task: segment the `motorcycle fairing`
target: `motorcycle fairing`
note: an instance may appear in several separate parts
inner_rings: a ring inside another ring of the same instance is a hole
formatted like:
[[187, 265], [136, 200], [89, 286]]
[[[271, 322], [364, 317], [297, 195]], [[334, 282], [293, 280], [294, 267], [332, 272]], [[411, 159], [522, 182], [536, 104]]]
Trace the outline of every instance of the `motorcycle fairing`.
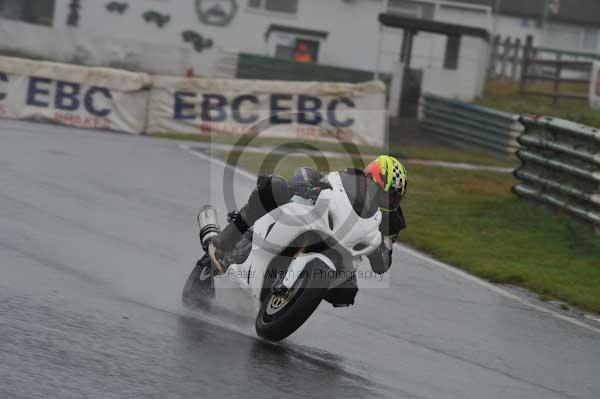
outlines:
[[[335, 250], [354, 260], [371, 253], [381, 245], [382, 238], [379, 228], [382, 216], [379, 210], [371, 218], [362, 218], [355, 212], [342, 183], [339, 172], [332, 172], [326, 176], [331, 188], [323, 190], [313, 205], [292, 201], [270, 212], [254, 223], [251, 255], [241, 264], [234, 264], [230, 266], [234, 276], [246, 276], [242, 278], [237, 278], [239, 284], [256, 298], [260, 298], [265, 275], [274, 258], [281, 254], [295, 240], [303, 234], [312, 231], [331, 239], [336, 245]], [[305, 257], [319, 258], [334, 271], [337, 269], [333, 261], [323, 254], [303, 254], [303, 261], [290, 272], [291, 267], [286, 274], [287, 284], [293, 284], [298, 277], [301, 267], [306, 265], [311, 260]]]

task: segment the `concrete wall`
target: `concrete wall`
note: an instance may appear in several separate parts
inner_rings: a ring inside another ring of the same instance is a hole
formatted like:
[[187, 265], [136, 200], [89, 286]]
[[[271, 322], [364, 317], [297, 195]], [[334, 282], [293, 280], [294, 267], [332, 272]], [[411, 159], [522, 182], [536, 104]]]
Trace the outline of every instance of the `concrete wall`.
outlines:
[[76, 28], [57, 29], [14, 21], [0, 20], [0, 51], [4, 54], [86, 65], [110, 67], [154, 73], [181, 75], [191, 63], [191, 50], [180, 45], [176, 46], [139, 40], [92, 34], [83, 34]]
[[[80, 27], [73, 29], [73, 33], [80, 35], [109, 36], [122, 40], [144, 41], [159, 45], [183, 47], [191, 49], [191, 64], [197, 73], [204, 75], [211, 75], [213, 66], [220, 49], [228, 49], [260, 54], [268, 54], [270, 50], [264, 36], [270, 24], [276, 24], [329, 32], [328, 38], [322, 42], [319, 59], [319, 63], [347, 66], [360, 69], [373, 69], [375, 65], [376, 38], [378, 33], [377, 16], [379, 9], [379, 1], [361, 0], [352, 2], [313, 0], [300, 0], [297, 15], [257, 11], [246, 6], [248, 0], [237, 0], [238, 9], [230, 24], [226, 26], [211, 26], [201, 22], [196, 12], [194, 0], [151, 0], [149, 1], [129, 1], [129, 9], [123, 14], [106, 12], [106, 1], [85, 1], [81, 10]], [[182, 42], [181, 33], [186, 30], [192, 30], [213, 41], [213, 48], [199, 53], [192, 49], [192, 45]], [[70, 0], [56, 0], [55, 30], [64, 30]], [[144, 21], [142, 14], [149, 10], [154, 10], [162, 14], [170, 15], [171, 19], [163, 28]], [[352, 29], [358, 22], [361, 29]]]
[[[422, 92], [469, 101], [482, 94], [485, 81], [485, 72], [487, 67], [489, 50], [488, 43], [480, 38], [468, 37], [462, 37], [457, 70], [449, 70], [444, 68], [444, 59], [447, 40], [446, 36], [436, 34], [421, 32], [414, 39], [413, 57], [411, 63], [411, 68], [423, 70]], [[492, 27], [491, 9], [483, 7], [473, 7], [457, 8], [455, 3], [436, 2], [434, 20], [482, 28], [490, 31]], [[382, 47], [380, 62], [380, 68], [385, 71], [390, 70], [395, 61], [399, 58], [402, 41], [402, 30], [385, 28], [382, 33]]]
[[422, 88], [422, 93], [429, 93], [465, 101], [470, 101], [482, 94], [485, 81], [487, 66], [487, 59], [482, 59], [479, 54], [488, 52], [488, 47], [487, 43], [479, 39], [466, 37], [462, 39], [461, 54], [457, 70], [448, 70], [443, 68], [441, 62], [432, 63], [424, 68], [424, 76]]
[[[259, 54], [272, 55], [272, 44], [265, 41], [265, 33], [270, 24], [277, 24], [329, 32], [329, 36], [321, 44], [319, 62], [368, 70], [374, 70], [377, 65], [377, 41], [379, 34], [377, 16], [385, 7], [384, 2], [375, 0], [334, 1], [312, 0], [300, 0], [297, 15], [268, 12], [259, 12], [246, 6], [248, 0], [237, 0], [238, 9], [229, 26], [210, 26], [201, 22], [195, 10], [195, 0], [172, 0], [122, 1], [128, 3], [128, 10], [123, 14], [107, 12], [105, 1], [84, 1], [81, 8], [79, 26], [75, 28], [66, 26], [70, 0], [56, 0], [54, 26], [46, 31], [34, 25], [25, 24], [11, 26], [12, 31], [26, 34], [21, 40], [16, 33], [11, 39], [24, 41], [34, 36], [39, 39], [39, 34], [52, 35], [63, 38], [70, 36], [96, 38], [100, 40], [113, 41], [113, 48], [125, 42], [144, 43], [147, 48], [155, 47], [162, 52], [168, 47], [191, 50], [191, 65], [200, 73], [210, 74], [212, 66], [219, 49], [230, 49]], [[183, 30], [193, 30], [214, 42], [214, 48], [198, 53], [180, 39]], [[489, 23], [481, 23], [480, 15], [471, 15], [467, 12], [459, 15], [441, 7], [437, 19], [459, 21], [463, 24], [488, 27]], [[388, 45], [392, 54], [382, 57], [382, 70], [389, 71], [401, 45], [401, 30], [389, 35]], [[415, 48], [415, 63], [420, 58], [428, 58], [431, 52], [427, 34], [417, 37]], [[161, 28], [152, 23], [145, 22], [141, 15], [150, 10], [170, 16], [170, 22]], [[47, 47], [61, 47], [61, 43], [57, 40], [54, 44], [48, 43]], [[24, 43], [25, 47], [37, 48], [35, 43]], [[2, 37], [0, 43], [5, 46], [10, 41]], [[0, 26], [11, 21], [0, 20]]]
[[[377, 21], [378, 14], [385, 10], [387, 2], [383, 0], [299, 0], [297, 15], [257, 11], [247, 6], [248, 0], [235, 0], [238, 8], [230, 23], [224, 26], [212, 26], [202, 22], [196, 11], [196, 0], [173, 0], [119, 1], [129, 4], [126, 13], [109, 12], [106, 8], [108, 1], [81, 1], [79, 27], [68, 27], [66, 23], [71, 0], [56, 0], [54, 24], [49, 28], [0, 19], [0, 47], [25, 50], [53, 60], [68, 62], [76, 61], [91, 65], [126, 67], [153, 73], [182, 74], [191, 66], [197, 75], [210, 76], [215, 74], [215, 64], [222, 50], [233, 50], [273, 56], [275, 40], [285, 39], [285, 33], [272, 33], [270, 42], [265, 40], [265, 34], [270, 24], [276, 24], [328, 32], [328, 37], [322, 40], [319, 55], [319, 63], [389, 73], [398, 57], [402, 41], [402, 31], [386, 29], [382, 32]], [[415, 39], [412, 67], [425, 70], [424, 87], [431, 92], [468, 100], [479, 94], [483, 82], [479, 72], [487, 57], [486, 46], [476, 39], [463, 38], [458, 71], [446, 71], [443, 66], [446, 37], [421, 32]], [[433, 0], [421, 0], [435, 5], [434, 19], [491, 29], [490, 9], [469, 7], [457, 8], [455, 3]], [[192, 30], [213, 42], [213, 47], [199, 52], [181, 39], [184, 30]], [[151, 10], [170, 16], [170, 21], [161, 28], [153, 23], [145, 21], [142, 15]]]

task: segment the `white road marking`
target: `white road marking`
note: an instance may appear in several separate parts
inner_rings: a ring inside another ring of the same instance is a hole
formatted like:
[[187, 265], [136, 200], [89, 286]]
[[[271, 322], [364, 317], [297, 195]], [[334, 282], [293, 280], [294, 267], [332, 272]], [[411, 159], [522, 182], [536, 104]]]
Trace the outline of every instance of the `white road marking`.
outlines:
[[[481, 286], [504, 297], [515, 301], [534, 310], [541, 312], [572, 324], [600, 334], [600, 328], [596, 327], [572, 317], [542, 306], [536, 304], [524, 298], [510, 292], [487, 281], [481, 279], [455, 267], [437, 260], [429, 256], [402, 244], [396, 243], [395, 247], [403, 252], [426, 262], [433, 266], [440, 268]], [[217, 158], [201, 153], [195, 151], [187, 145], [180, 144], [179, 147], [183, 150], [197, 157], [219, 165], [225, 168], [233, 169], [237, 173], [253, 181], [256, 181], [256, 175], [245, 170], [240, 169], [236, 169]]]
[[516, 168], [504, 167], [500, 167], [490, 166], [456, 162], [436, 161], [430, 160], [410, 159], [410, 158], [405, 160], [406, 163], [411, 164], [416, 164], [430, 166], [434, 166], [451, 169], [458, 169], [478, 171], [488, 171], [502, 173], [512, 173]]
[[179, 144], [179, 148], [198, 158], [203, 159], [223, 167], [223, 168], [232, 170], [236, 173], [245, 177], [253, 181], [256, 181], [257, 177], [256, 175], [245, 170], [232, 167], [222, 160], [200, 152], [193, 150], [189, 145]]
[[[477, 171], [488, 171], [502, 173], [513, 173], [516, 167], [503, 167], [474, 164], [462, 162], [452, 162], [422, 159], [408, 158], [402, 158], [403, 162], [410, 164], [415, 164], [450, 169], [455, 169]], [[194, 151], [195, 148], [223, 150], [227, 152], [236, 151], [244, 151], [252, 153], [269, 154], [285, 154], [288, 152], [276, 148], [272, 146], [263, 146], [259, 147], [249, 146], [245, 147], [241, 146], [227, 144], [204, 142], [194, 143], [193, 148], [187, 145], [180, 145]], [[308, 155], [313, 154], [319, 156], [323, 156], [327, 158], [364, 158], [364, 156], [371, 156], [371, 154], [357, 154], [353, 157], [352, 154], [330, 151], [310, 150], [303, 153]]]

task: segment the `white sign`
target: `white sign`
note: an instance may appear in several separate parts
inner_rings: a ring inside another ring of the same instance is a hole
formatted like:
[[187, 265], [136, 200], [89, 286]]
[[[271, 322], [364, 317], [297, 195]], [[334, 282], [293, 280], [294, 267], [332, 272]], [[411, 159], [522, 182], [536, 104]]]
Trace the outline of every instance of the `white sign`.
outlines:
[[276, 137], [322, 139], [346, 141], [376, 145], [384, 145], [386, 121], [385, 90], [383, 83], [375, 81], [359, 84], [269, 81], [226, 79], [192, 79], [165, 77], [154, 77], [149, 104], [148, 134], [170, 132], [202, 135], [219, 134], [237, 136], [255, 134]]
[[385, 87], [382, 82], [375, 81], [358, 84], [225, 79], [202, 79], [156, 76], [104, 68], [94, 68], [5, 57], [0, 57], [0, 117], [6, 118], [43, 120], [85, 128], [105, 129], [134, 133], [177, 133], [207, 135], [215, 134], [237, 136], [256, 134], [273, 137], [318, 139], [368, 144], [380, 146], [384, 144], [387, 114], [385, 103]]
[[35, 61], [0, 56], [0, 117], [5, 118], [36, 120], [45, 120], [67, 125], [88, 128], [113, 130], [131, 133], [142, 133], [145, 129], [149, 80], [147, 75], [102, 68], [89, 68], [63, 64]]

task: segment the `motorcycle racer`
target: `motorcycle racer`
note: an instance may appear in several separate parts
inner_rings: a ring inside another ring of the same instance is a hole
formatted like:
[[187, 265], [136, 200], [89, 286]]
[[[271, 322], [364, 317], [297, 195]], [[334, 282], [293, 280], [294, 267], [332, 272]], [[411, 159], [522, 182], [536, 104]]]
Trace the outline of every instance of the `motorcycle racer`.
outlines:
[[[256, 188], [252, 192], [246, 205], [241, 208], [239, 212], [230, 213], [230, 222], [208, 245], [207, 249], [211, 259], [218, 272], [224, 273], [231, 262], [226, 262], [225, 258], [231, 253], [247, 231], [253, 226], [254, 222], [269, 212], [286, 203], [295, 195], [307, 198], [314, 198], [327, 184], [322, 181], [323, 176], [318, 170], [304, 167], [297, 170], [289, 183], [281, 177], [276, 175], [259, 175]], [[372, 270], [379, 275], [388, 271], [391, 265], [392, 253], [393, 246], [401, 230], [405, 228], [406, 224], [400, 205], [402, 199], [406, 193], [408, 178], [406, 170], [402, 163], [392, 156], [381, 155], [366, 166], [365, 170], [355, 169], [347, 169], [340, 172], [371, 180], [379, 187], [381, 195], [378, 196], [379, 208], [382, 214], [382, 221], [380, 225], [380, 231], [383, 237], [382, 243], [375, 252], [368, 255]]]

